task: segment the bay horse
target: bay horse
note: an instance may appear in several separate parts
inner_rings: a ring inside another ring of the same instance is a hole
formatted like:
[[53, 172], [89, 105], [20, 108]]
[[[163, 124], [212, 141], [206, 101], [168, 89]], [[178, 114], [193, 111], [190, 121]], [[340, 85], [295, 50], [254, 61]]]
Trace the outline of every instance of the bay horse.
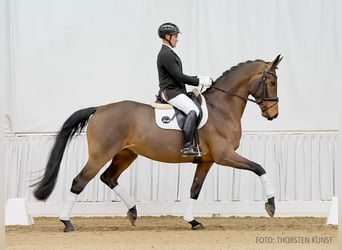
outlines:
[[[71, 211], [77, 197], [89, 182], [108, 161], [112, 162], [99, 178], [119, 196], [128, 208], [127, 216], [133, 226], [137, 217], [136, 202], [118, 183], [118, 179], [124, 170], [140, 155], [156, 161], [171, 163], [179, 163], [192, 162], [195, 158], [187, 157], [182, 157], [183, 136], [181, 131], [160, 129], [154, 122], [154, 109], [151, 105], [130, 101], [122, 101], [116, 103], [79, 110], [72, 114], [65, 122], [57, 135], [41, 180], [35, 184], [34, 196], [39, 200], [46, 201], [55, 187], [61, 161], [68, 142], [73, 136], [87, 125], [88, 161], [80, 172], [73, 180], [70, 191], [66, 197], [62, 211], [59, 217], [64, 226], [64, 232], [75, 231], [70, 219]], [[204, 181], [213, 163], [254, 172], [260, 179], [267, 197], [265, 208], [269, 216], [273, 217], [275, 212], [274, 189], [262, 166], [241, 156], [235, 152], [239, 145], [242, 133], [241, 119], [248, 100], [259, 105], [263, 117], [272, 120], [278, 116], [277, 80], [276, 69], [282, 58], [279, 54], [272, 62], [257, 60], [241, 63], [224, 72], [203, 95], [206, 101], [208, 110], [208, 121], [199, 131], [199, 140], [204, 153], [200, 162], [198, 162], [190, 192], [190, 198], [183, 219], [188, 222], [193, 230], [204, 229], [203, 225], [192, 217], [194, 203], [198, 198]], [[250, 94], [255, 99], [249, 98]]]

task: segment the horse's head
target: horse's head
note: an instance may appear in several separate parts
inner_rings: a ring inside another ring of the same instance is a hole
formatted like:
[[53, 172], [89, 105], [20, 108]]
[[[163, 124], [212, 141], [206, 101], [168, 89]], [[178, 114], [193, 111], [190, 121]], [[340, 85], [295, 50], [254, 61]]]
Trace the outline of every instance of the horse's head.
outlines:
[[262, 116], [263, 116], [269, 120], [272, 120], [278, 116], [278, 103], [279, 99], [277, 95], [277, 79], [276, 70], [278, 65], [282, 59], [282, 58], [279, 54], [273, 62], [265, 63], [263, 66], [263, 71], [258, 73], [250, 79], [249, 83], [250, 89], [250, 94], [254, 97], [262, 112]]

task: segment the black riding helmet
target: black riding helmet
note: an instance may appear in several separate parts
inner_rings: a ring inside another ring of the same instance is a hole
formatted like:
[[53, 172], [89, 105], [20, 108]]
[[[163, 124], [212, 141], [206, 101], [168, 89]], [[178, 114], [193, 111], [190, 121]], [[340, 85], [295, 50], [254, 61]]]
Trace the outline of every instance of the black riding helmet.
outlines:
[[158, 34], [161, 39], [164, 39], [167, 34], [171, 35], [181, 33], [179, 29], [175, 24], [171, 23], [165, 23], [161, 25], [158, 30]]

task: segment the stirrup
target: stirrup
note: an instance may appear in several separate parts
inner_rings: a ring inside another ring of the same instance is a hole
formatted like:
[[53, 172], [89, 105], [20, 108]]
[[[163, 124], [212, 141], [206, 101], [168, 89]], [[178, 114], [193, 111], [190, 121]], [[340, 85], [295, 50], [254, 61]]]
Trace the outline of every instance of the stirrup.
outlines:
[[191, 147], [186, 147], [181, 150], [183, 158], [184, 157], [200, 157], [202, 155], [200, 151], [199, 152], [198, 147], [189, 146]]

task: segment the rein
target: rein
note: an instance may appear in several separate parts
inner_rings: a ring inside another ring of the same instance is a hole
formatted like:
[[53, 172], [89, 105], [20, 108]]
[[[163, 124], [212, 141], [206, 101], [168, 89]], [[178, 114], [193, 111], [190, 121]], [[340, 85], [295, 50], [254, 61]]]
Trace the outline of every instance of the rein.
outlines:
[[250, 101], [257, 104], [261, 103], [260, 102], [259, 100], [259, 102], [255, 100], [250, 98], [246, 98], [236, 94], [231, 93], [215, 86], [210, 87], [213, 88], [229, 95], [237, 97], [247, 102], [248, 101]]
[[262, 97], [258, 100], [256, 99], [246, 98], [242, 96], [232, 93], [217, 87], [213, 85], [213, 86], [210, 87], [213, 88], [224, 93], [232, 96], [237, 97], [247, 102], [248, 101], [252, 102], [259, 105], [265, 101], [270, 101], [279, 102], [279, 98], [277, 97], [275, 97], [271, 98], [267, 97], [267, 89], [266, 82], [267, 78], [266, 74], [270, 74], [277, 78], [277, 75], [274, 73], [268, 70], [266, 65], [265, 64], [265, 69], [263, 73], [263, 75], [260, 81], [255, 92], [256, 93], [261, 86], [263, 89]]

